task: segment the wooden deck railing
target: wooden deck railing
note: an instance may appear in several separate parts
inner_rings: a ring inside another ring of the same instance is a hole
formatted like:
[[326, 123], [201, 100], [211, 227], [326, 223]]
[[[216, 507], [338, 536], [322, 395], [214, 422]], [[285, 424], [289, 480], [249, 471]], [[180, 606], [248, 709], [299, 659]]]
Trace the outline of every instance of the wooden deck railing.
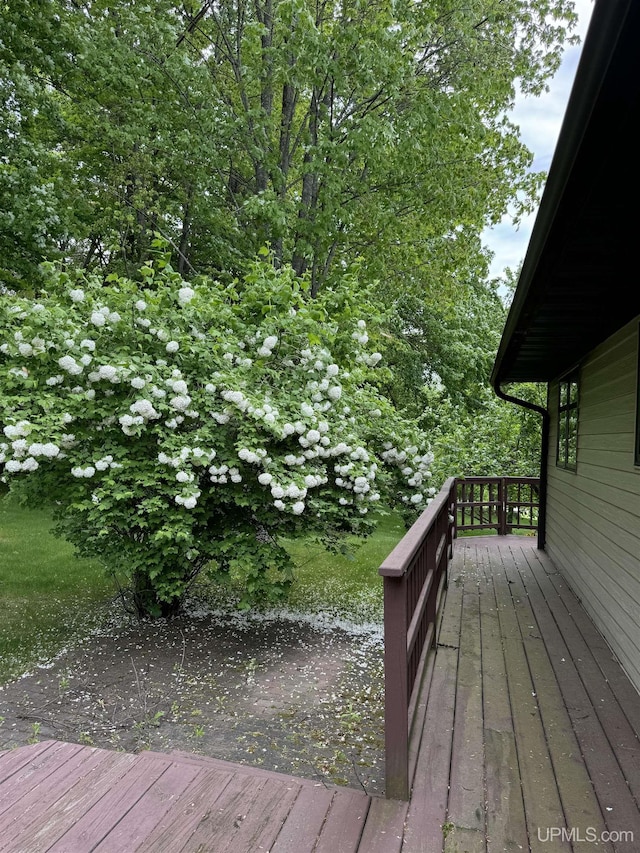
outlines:
[[426, 694], [420, 689], [426, 681], [435, 648], [437, 616], [447, 578], [447, 568], [452, 555], [456, 491], [456, 478], [450, 478], [435, 498], [383, 563], [379, 570], [384, 579], [385, 681], [385, 731], [386, 797], [408, 800], [416, 757], [415, 750], [411, 749], [412, 733], [420, 727], [420, 711], [424, 714]]
[[385, 689], [385, 736], [386, 796], [395, 799], [408, 799], [416, 760], [412, 735], [420, 729], [428, 695], [428, 685], [435, 646], [438, 614], [447, 582], [447, 571], [457, 533], [475, 530], [507, 534], [516, 529], [536, 530], [539, 510], [539, 479], [523, 477], [473, 477], [448, 479], [439, 493], [383, 563], [379, 570], [384, 579]]
[[540, 492], [540, 478], [524, 477], [470, 477], [456, 479], [456, 532], [481, 530], [489, 532], [494, 529], [499, 535], [506, 535], [516, 529], [529, 530], [537, 530]]

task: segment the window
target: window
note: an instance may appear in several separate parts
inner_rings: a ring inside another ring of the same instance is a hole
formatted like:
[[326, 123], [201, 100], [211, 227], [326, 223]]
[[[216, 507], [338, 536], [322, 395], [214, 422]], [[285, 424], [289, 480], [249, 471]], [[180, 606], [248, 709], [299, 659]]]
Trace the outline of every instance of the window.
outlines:
[[559, 381], [558, 427], [557, 466], [570, 470], [576, 470], [577, 466], [578, 411], [578, 391], [579, 387], [577, 371]]

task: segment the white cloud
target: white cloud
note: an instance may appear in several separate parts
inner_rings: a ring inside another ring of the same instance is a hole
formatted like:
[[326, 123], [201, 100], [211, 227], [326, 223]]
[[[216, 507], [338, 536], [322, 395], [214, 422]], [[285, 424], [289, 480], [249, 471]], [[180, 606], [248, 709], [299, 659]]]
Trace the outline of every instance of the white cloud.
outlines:
[[[549, 86], [549, 92], [537, 98], [518, 97], [511, 117], [520, 127], [523, 141], [534, 154], [533, 171], [548, 171], [556, 144], [580, 56], [581, 49], [593, 8], [593, 0], [575, 0], [575, 7], [580, 20], [575, 31], [580, 37], [581, 45], [569, 47], [565, 52], [561, 66]], [[504, 217], [501, 223], [483, 233], [483, 241], [495, 254], [490, 270], [492, 277], [500, 277], [505, 268], [517, 269], [524, 257], [535, 219], [534, 214], [521, 222], [517, 229], [512, 223], [510, 217]]]

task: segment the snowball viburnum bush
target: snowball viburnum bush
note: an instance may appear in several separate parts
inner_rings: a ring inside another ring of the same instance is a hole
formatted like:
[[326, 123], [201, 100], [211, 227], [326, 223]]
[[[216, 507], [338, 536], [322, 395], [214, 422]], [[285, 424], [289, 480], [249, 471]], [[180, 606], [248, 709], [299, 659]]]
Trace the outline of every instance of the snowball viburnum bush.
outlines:
[[227, 286], [204, 278], [187, 283], [162, 260], [141, 269], [142, 282], [49, 269], [47, 288], [36, 301], [9, 294], [0, 294], [0, 467], [3, 477], [33, 504], [47, 502], [53, 507], [59, 531], [85, 555], [100, 556], [111, 570], [128, 578], [139, 613], [154, 615], [175, 611], [191, 580], [206, 567], [244, 584], [247, 602], [277, 596], [286, 590], [293, 576], [290, 561], [277, 539], [316, 531], [331, 541], [343, 533], [366, 534], [371, 528], [370, 511], [380, 505], [417, 513], [430, 501], [430, 456], [425, 437], [401, 417], [376, 387], [375, 374], [382, 357], [369, 343], [376, 330], [376, 313], [352, 275], [313, 301], [290, 269], [276, 270], [266, 261], [256, 261], [244, 279]]

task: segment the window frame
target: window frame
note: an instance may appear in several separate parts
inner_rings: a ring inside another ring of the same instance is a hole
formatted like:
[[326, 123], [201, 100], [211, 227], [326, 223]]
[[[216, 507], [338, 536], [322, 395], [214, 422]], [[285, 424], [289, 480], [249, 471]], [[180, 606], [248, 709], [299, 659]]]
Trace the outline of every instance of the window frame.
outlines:
[[[579, 369], [576, 368], [559, 378], [558, 383], [557, 436], [556, 449], [556, 466], [565, 470], [573, 472], [577, 471], [577, 462], [579, 419], [580, 377]], [[576, 414], [572, 424], [572, 413]], [[575, 391], [572, 395], [572, 389], [575, 385]], [[565, 394], [563, 403], [563, 390]], [[571, 451], [573, 444], [573, 454]]]

